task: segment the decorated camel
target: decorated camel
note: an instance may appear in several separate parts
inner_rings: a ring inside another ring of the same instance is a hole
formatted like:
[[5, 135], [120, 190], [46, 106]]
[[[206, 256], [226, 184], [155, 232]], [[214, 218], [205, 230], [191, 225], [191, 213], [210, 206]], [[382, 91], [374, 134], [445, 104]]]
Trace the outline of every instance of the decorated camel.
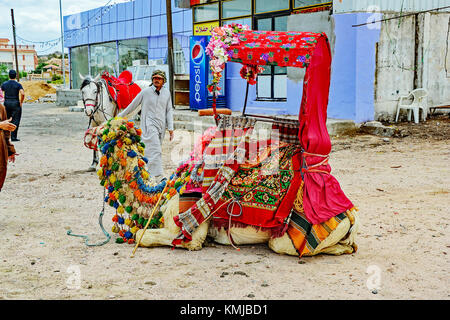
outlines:
[[[325, 33], [295, 32], [253, 31], [242, 25], [233, 24], [214, 29], [206, 51], [211, 58], [210, 65], [214, 79], [208, 87], [213, 94], [213, 109], [217, 125], [204, 132], [195, 145], [189, 158], [180, 165], [167, 182], [156, 185], [147, 172], [147, 159], [142, 156], [145, 147], [140, 140], [140, 129], [126, 119], [111, 119], [101, 131], [99, 148], [103, 154], [98, 172], [102, 185], [108, 193], [105, 199], [115, 210], [113, 231], [118, 233], [117, 242], [126, 242], [148, 247], [165, 245], [200, 250], [208, 234], [218, 243], [236, 246], [247, 244], [266, 243], [277, 253], [305, 256], [323, 253], [339, 255], [356, 251], [355, 239], [359, 223], [357, 211], [353, 204], [345, 195], [336, 179], [331, 174], [331, 168], [328, 162], [331, 149], [331, 142], [326, 126], [326, 114], [330, 81], [331, 53]], [[241, 75], [247, 82], [247, 86], [256, 82], [257, 74], [263, 70], [260, 65], [306, 68], [298, 122], [279, 118], [245, 114], [245, 105], [241, 116], [218, 116], [215, 104], [223, 69], [227, 60], [242, 63]], [[259, 137], [255, 125], [257, 121], [272, 122], [271, 134], [264, 138]]]
[[[281, 141], [277, 137], [253, 142], [249, 131], [239, 126], [243, 123], [236, 124], [233, 137], [240, 141], [227, 145], [228, 154], [213, 154], [219, 144], [228, 139], [223, 129], [227, 121], [234, 121], [233, 117], [224, 117], [219, 126], [210, 128], [198, 140], [189, 158], [180, 165], [167, 182], [156, 184], [146, 171], [147, 159], [143, 156], [144, 146], [140, 139], [141, 130], [132, 122], [121, 118], [109, 120], [101, 133], [100, 149], [102, 153], [98, 175], [107, 193], [105, 200], [115, 211], [112, 231], [118, 234], [116, 241], [133, 244], [139, 240], [142, 247], [173, 246], [186, 248], [190, 250], [200, 250], [207, 236], [220, 244], [237, 246], [247, 244], [267, 243], [271, 249], [278, 253], [293, 255], [314, 255], [320, 253], [336, 254], [351, 253], [356, 250], [355, 240], [358, 224], [358, 216], [353, 207], [338, 216], [316, 225], [308, 224], [302, 206], [303, 185], [299, 171], [299, 146]], [[199, 211], [204, 215], [204, 219], [198, 216]], [[187, 219], [192, 225], [186, 228]], [[217, 161], [218, 156], [227, 160]], [[208, 176], [214, 179], [208, 183]]]

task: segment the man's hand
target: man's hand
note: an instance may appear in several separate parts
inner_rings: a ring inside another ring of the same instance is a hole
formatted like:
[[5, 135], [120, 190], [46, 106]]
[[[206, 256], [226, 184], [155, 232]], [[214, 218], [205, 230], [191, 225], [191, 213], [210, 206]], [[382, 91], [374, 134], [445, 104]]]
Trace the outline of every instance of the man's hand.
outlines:
[[22, 89], [21, 88], [19, 92], [21, 96], [20, 97], [20, 107], [22, 107], [25, 96], [24, 90]]
[[172, 141], [174, 137], [174, 133], [173, 130], [169, 130], [170, 137], [170, 141]]
[[14, 163], [15, 161], [15, 157], [19, 154], [14, 154], [8, 157], [9, 162], [10, 162]]
[[10, 131], [14, 131], [16, 129], [16, 125], [15, 125], [12, 123], [9, 122], [13, 119], [11, 118], [0, 122], [0, 128], [1, 130]]

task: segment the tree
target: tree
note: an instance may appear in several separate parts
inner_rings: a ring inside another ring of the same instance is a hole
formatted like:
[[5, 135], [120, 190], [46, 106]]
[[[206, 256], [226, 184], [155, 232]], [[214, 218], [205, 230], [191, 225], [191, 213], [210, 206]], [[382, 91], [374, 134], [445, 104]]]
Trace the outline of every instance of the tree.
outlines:
[[43, 67], [47, 65], [48, 65], [48, 64], [44, 62], [40, 62], [36, 68], [33, 72], [35, 74], [41, 74], [42, 72]]
[[8, 66], [4, 64], [0, 64], [0, 85], [4, 82], [8, 80], [9, 79], [8, 74]]
[[8, 73], [8, 69], [7, 65], [3, 64], [0, 64], [0, 75], [6, 74]]

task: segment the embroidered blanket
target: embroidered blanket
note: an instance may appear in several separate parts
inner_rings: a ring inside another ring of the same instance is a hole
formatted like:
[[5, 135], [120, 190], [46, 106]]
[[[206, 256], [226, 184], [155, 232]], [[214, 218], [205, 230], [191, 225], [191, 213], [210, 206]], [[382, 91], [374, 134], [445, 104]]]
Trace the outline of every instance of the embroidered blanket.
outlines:
[[[282, 235], [287, 227], [287, 219], [298, 191], [298, 187], [301, 180], [300, 169], [300, 150], [295, 146], [268, 139], [261, 144], [265, 147], [259, 148], [254, 145], [262, 142], [250, 142], [248, 136], [238, 147], [233, 154], [219, 170], [212, 184], [199, 201], [187, 211], [174, 217], [175, 224], [181, 228], [181, 234], [172, 242], [175, 246], [183, 241], [187, 242], [192, 240], [192, 234], [201, 223], [213, 216], [218, 218], [214, 221], [218, 225], [224, 225], [231, 213], [234, 225], [250, 225], [271, 230], [273, 235]], [[234, 200], [236, 196], [239, 200], [239, 204]]]
[[106, 71], [102, 73], [101, 78], [104, 79], [107, 85], [109, 96], [115, 101], [117, 105], [119, 110], [126, 108], [142, 89], [132, 81], [132, 75], [130, 71], [126, 70], [120, 74], [118, 78], [113, 77]]
[[232, 226], [246, 227], [248, 224], [264, 230], [269, 230], [273, 236], [281, 236], [287, 228], [287, 219], [297, 194], [300, 177], [300, 149], [295, 145], [283, 143], [273, 143], [266, 147], [257, 161], [248, 161], [240, 166], [237, 172], [231, 180], [222, 196], [215, 207], [221, 208], [213, 215], [213, 226], [228, 228], [230, 217]]

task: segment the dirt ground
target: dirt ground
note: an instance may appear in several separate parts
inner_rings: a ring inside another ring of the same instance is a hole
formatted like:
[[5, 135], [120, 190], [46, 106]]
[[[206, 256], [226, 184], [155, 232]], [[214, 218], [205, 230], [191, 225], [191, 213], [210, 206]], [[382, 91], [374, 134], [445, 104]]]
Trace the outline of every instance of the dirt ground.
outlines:
[[48, 94], [54, 94], [56, 93], [56, 89], [51, 85], [44, 81], [21, 81], [21, 83], [24, 89], [25, 93], [25, 102], [33, 102], [43, 97]]
[[[101, 246], [86, 246], [83, 238], [67, 236], [67, 231], [88, 236], [91, 244], [101, 243], [106, 239], [99, 226], [99, 214], [102, 208], [103, 192], [96, 173], [87, 171], [93, 155], [81, 142], [88, 122], [83, 113], [71, 112], [51, 104], [25, 104], [19, 134], [21, 141], [15, 143], [19, 155], [16, 162], [9, 165], [7, 179], [0, 195], [0, 233], [3, 239], [0, 254], [0, 299], [226, 299], [246, 300], [317, 299], [450, 299], [449, 235], [450, 161], [450, 121], [448, 116], [436, 116], [423, 124], [403, 123], [399, 126], [401, 134], [388, 140], [382, 137], [360, 134], [334, 138], [330, 162], [333, 174], [350, 200], [359, 208], [361, 226], [357, 242], [359, 249], [355, 254], [338, 256], [323, 255], [303, 258], [275, 254], [265, 245], [240, 246], [241, 252], [231, 247], [210, 243], [200, 251], [192, 252], [167, 247], [138, 249], [134, 258], [130, 258], [134, 245], [117, 244], [112, 240]], [[186, 132], [177, 131], [174, 143], [164, 143], [165, 169], [167, 175], [178, 165], [170, 160]], [[107, 207], [103, 221], [104, 228], [111, 234], [113, 208]]]

